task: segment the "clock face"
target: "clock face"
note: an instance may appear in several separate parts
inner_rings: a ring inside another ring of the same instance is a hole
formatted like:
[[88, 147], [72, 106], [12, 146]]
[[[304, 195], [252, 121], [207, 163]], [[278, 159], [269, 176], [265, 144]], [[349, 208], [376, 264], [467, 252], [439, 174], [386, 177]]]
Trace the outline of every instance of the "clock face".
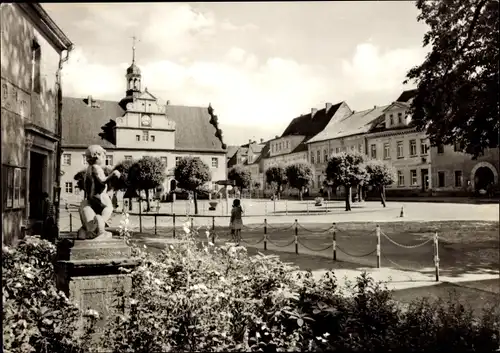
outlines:
[[143, 115], [145, 116], [142, 116], [141, 120], [141, 124], [145, 126], [150, 126], [151, 124], [151, 117], [147, 115]]

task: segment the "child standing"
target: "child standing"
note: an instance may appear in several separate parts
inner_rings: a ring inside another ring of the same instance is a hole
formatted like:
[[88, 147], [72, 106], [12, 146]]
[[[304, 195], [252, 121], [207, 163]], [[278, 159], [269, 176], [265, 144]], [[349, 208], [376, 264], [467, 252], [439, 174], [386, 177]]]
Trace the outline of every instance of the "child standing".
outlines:
[[241, 230], [243, 225], [242, 220], [243, 210], [241, 206], [240, 201], [239, 199], [235, 199], [233, 202], [231, 213], [230, 224], [231, 233], [238, 244], [240, 243], [241, 237]]

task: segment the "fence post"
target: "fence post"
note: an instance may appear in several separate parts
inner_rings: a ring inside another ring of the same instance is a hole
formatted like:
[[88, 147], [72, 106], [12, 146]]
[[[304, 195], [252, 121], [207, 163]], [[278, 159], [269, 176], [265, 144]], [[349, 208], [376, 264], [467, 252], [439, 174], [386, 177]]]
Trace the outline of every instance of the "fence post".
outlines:
[[139, 223], [140, 233], [142, 233], [142, 203], [140, 198], [139, 200]]
[[439, 249], [438, 238], [438, 234], [439, 233], [435, 232], [434, 239], [434, 254], [435, 272], [435, 276], [436, 282], [439, 282]]
[[288, 200], [286, 199], [285, 201], [286, 215], [288, 215]]
[[336, 223], [333, 223], [333, 232], [332, 237], [333, 247], [333, 260], [336, 261], [337, 259], [336, 241], [336, 231], [335, 226], [336, 228]]
[[157, 214], [154, 214], [154, 234], [157, 235]]
[[309, 214], [309, 203], [307, 200], [306, 202], [307, 214]]
[[376, 227], [377, 244], [376, 248], [377, 262], [377, 268], [381, 268], [381, 257], [380, 234], [380, 227], [378, 224]]
[[268, 200], [264, 201], [265, 207], [265, 214], [267, 217], [267, 201]]
[[296, 218], [295, 221], [295, 250], [296, 254], [300, 253], [298, 251], [298, 222]]
[[264, 250], [267, 250], [267, 219], [264, 219]]
[[69, 222], [70, 232], [72, 232], [72, 213], [70, 213], [69, 216]]
[[176, 238], [176, 216], [174, 212], [173, 215], [173, 238]]
[[191, 230], [195, 229], [194, 228], [194, 223], [193, 218], [191, 215], [190, 224]]
[[215, 218], [216, 217], [212, 216], [212, 243], [215, 244]]

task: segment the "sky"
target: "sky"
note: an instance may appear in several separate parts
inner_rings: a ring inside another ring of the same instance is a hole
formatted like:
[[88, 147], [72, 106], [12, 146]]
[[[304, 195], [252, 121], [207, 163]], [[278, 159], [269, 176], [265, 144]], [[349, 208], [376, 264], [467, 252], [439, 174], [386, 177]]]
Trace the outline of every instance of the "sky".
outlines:
[[136, 35], [136, 62], [142, 71], [142, 85], [163, 102], [170, 101], [171, 105], [207, 106], [211, 103], [219, 119], [226, 144], [246, 144], [249, 139], [268, 139], [281, 134], [293, 118], [310, 112], [312, 108], [323, 108], [327, 102], [335, 104], [344, 101], [355, 111], [393, 102], [402, 91], [414, 87], [403, 83], [407, 70], [423, 61], [429, 49], [422, 47], [422, 40], [427, 28], [425, 24], [417, 22], [418, 11], [412, 1], [326, 1], [320, 2], [123, 3], [44, 3], [44, 8], [76, 46], [63, 70], [64, 96], [83, 97], [90, 95], [97, 99], [118, 100], [124, 97], [126, 88], [125, 71], [132, 61], [132, 37]]

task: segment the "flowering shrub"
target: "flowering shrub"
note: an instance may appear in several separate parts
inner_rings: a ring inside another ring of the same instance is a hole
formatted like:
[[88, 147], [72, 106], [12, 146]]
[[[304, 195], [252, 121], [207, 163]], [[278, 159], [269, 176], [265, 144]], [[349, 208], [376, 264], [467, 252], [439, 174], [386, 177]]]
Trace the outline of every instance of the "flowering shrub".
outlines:
[[88, 352], [90, 345], [93, 324], [95, 320], [92, 316], [83, 331], [79, 329], [82, 312], [70, 302], [63, 293], [58, 291], [55, 286], [55, 274], [53, 264], [56, 252], [55, 246], [47, 241], [32, 237], [28, 237], [15, 248], [2, 247], [3, 336], [4, 352]]
[[430, 303], [424, 300], [403, 308], [392, 300], [391, 292], [365, 275], [360, 276], [354, 284], [344, 288], [339, 287], [333, 272], [328, 272], [319, 280], [313, 279], [312, 274], [298, 272], [296, 267], [281, 262], [277, 256], [248, 256], [245, 248], [232, 244], [217, 247], [210, 243], [210, 232], [206, 231], [207, 240], [200, 244], [198, 230], [189, 228], [189, 223], [184, 226], [185, 235], [180, 243], [171, 245], [158, 255], [142, 252], [143, 262], [133, 273], [133, 293], [129, 300], [130, 310], [109, 323], [102, 343], [105, 349], [115, 352], [203, 351], [372, 351], [405, 350], [409, 352], [424, 351], [437, 351], [451, 346], [456, 351], [492, 350], [498, 348], [498, 331], [499, 317], [491, 310], [480, 320], [474, 318], [469, 311], [454, 301]]
[[90, 323], [83, 331], [79, 329], [79, 310], [55, 289], [52, 263], [55, 249], [49, 242], [30, 239], [15, 249], [3, 248], [4, 314], [4, 352], [156, 352], [179, 351], [365, 351], [370, 352], [389, 351], [424, 352], [457, 351], [493, 351], [499, 347], [499, 308], [489, 308], [479, 320], [452, 297], [447, 303], [422, 300], [403, 307], [392, 299], [391, 292], [363, 274], [352, 284], [340, 288], [333, 272], [328, 272], [317, 281], [310, 272], [298, 272], [296, 267], [282, 262], [275, 256], [257, 255], [250, 258], [243, 247], [232, 244], [217, 247], [209, 241], [212, 235], [207, 229], [202, 240], [198, 229], [191, 229], [188, 221], [179, 243], [171, 245], [159, 254], [147, 252], [135, 245], [128, 229], [128, 217], [125, 213], [120, 232], [134, 248], [134, 254], [143, 260], [130, 274], [133, 281], [131, 298], [126, 298], [125, 313], [109, 319], [100, 342], [92, 343], [89, 338], [98, 313], [89, 311]]

